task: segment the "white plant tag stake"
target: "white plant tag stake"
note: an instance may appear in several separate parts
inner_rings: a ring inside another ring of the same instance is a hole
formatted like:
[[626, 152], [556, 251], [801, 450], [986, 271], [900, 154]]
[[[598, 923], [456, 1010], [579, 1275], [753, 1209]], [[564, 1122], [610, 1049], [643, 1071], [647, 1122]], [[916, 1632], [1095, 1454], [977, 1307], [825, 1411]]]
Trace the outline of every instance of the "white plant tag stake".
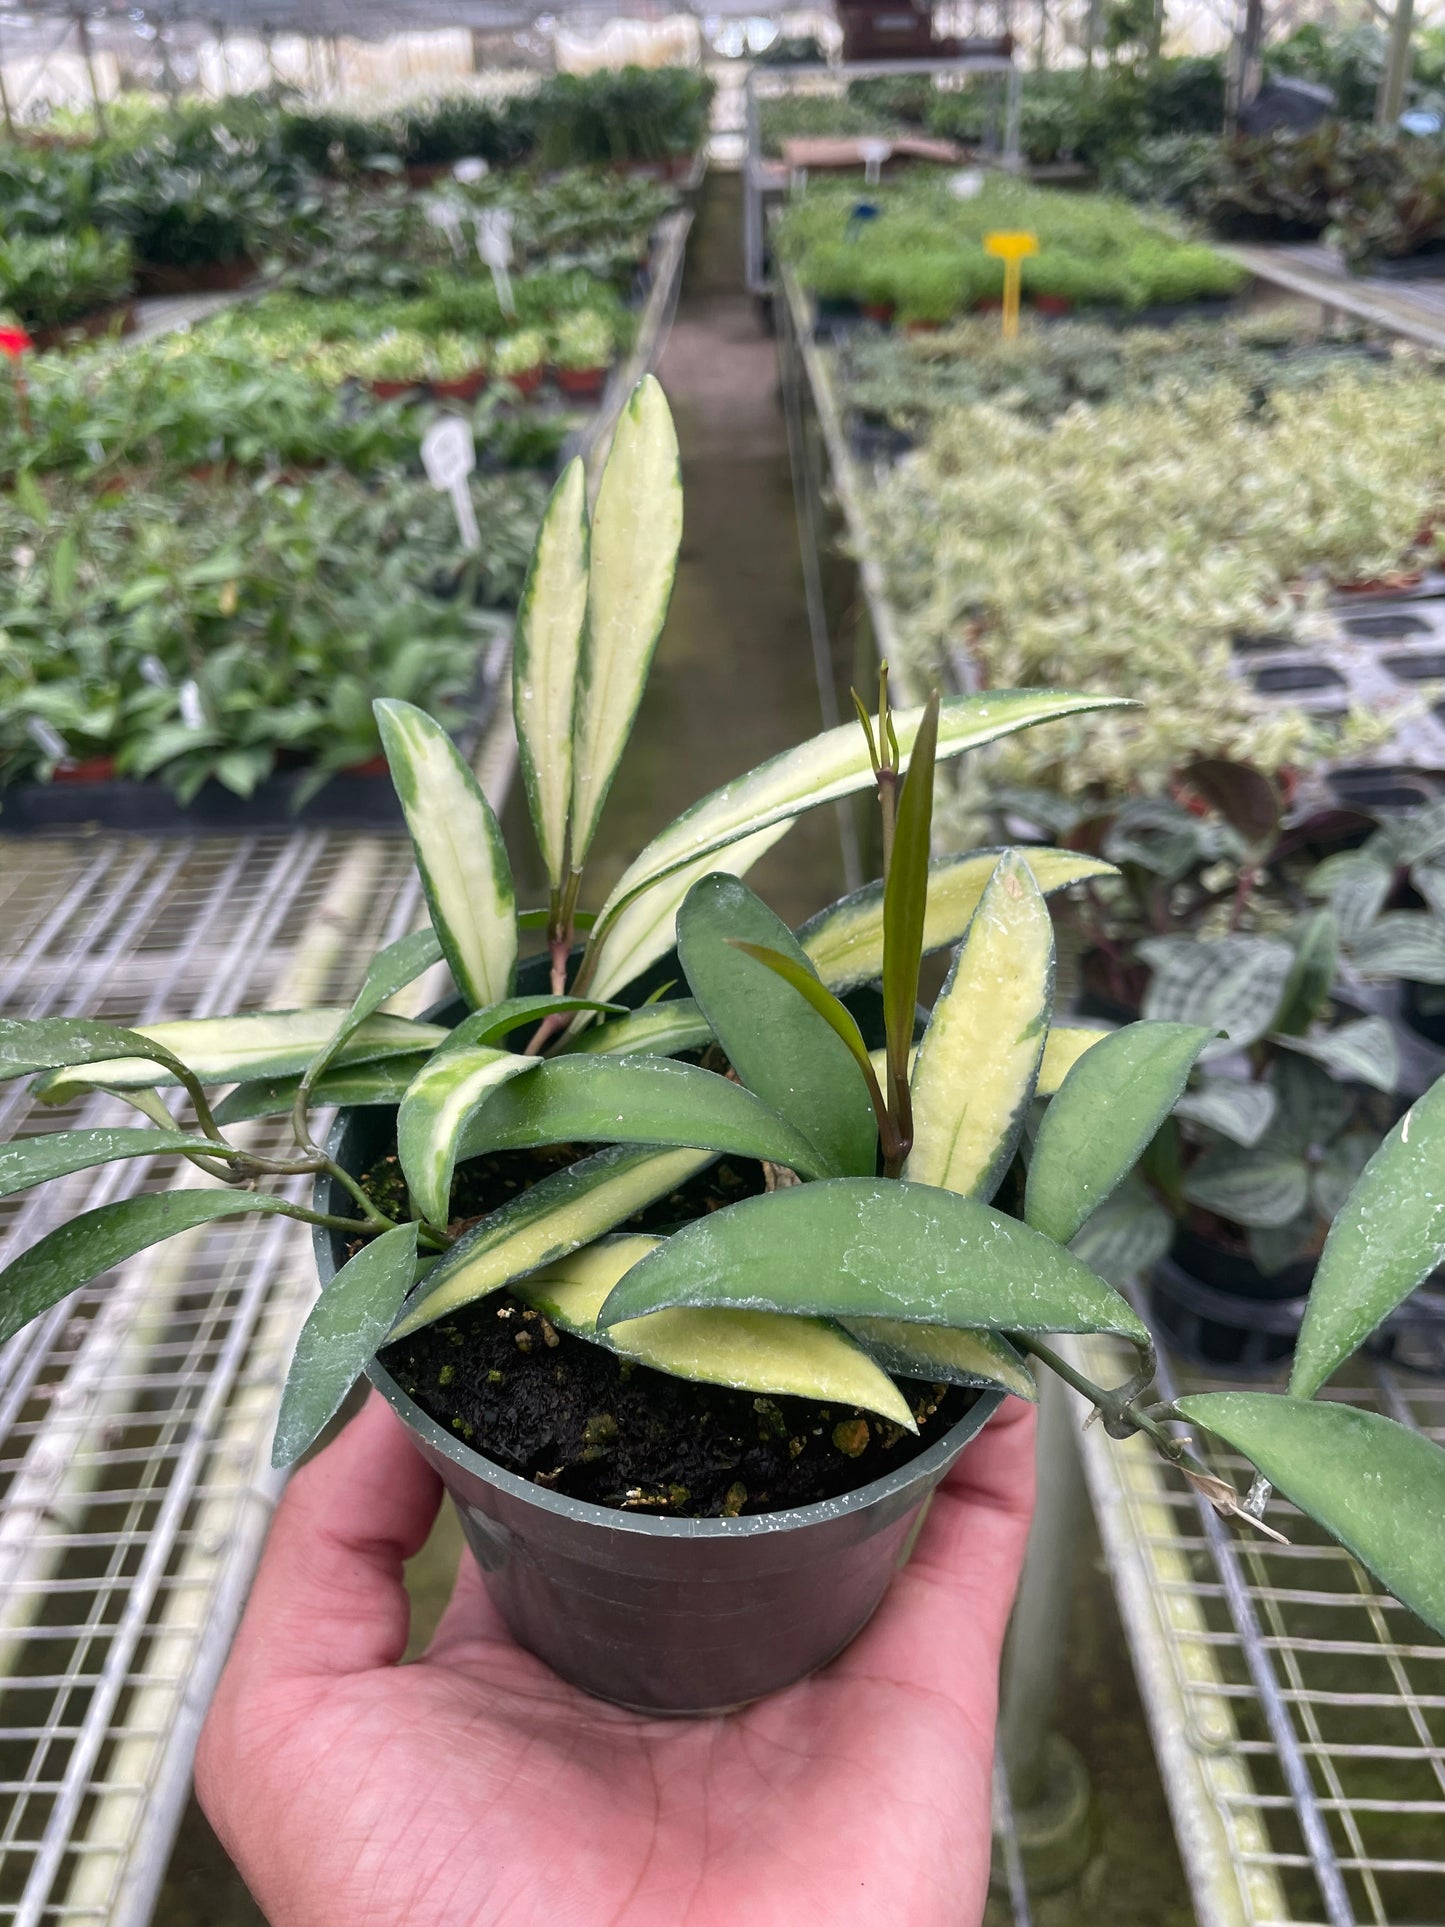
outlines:
[[188, 730], [201, 730], [206, 727], [207, 721], [196, 681], [188, 677], [178, 688], [178, 704], [182, 723]]
[[67, 742], [46, 719], [32, 716], [25, 724], [25, 732], [42, 753], [54, 761], [63, 763], [71, 760]]
[[512, 238], [513, 216], [511, 210], [503, 208], [485, 208], [478, 212], [475, 229], [478, 254], [482, 261], [491, 270], [500, 306], [506, 315], [515, 318], [516, 312], [509, 272], [512, 255]]
[[465, 246], [462, 234], [460, 213], [453, 203], [434, 197], [424, 204], [424, 217], [431, 226], [445, 233], [455, 256], [460, 259], [464, 256]]
[[454, 164], [452, 170], [453, 178], [461, 185], [472, 185], [487, 177], [489, 170], [489, 163], [482, 157], [464, 157]]
[[891, 156], [893, 150], [891, 142], [875, 139], [865, 139], [859, 142], [859, 151], [865, 163], [865, 185], [877, 186], [881, 179], [881, 167]]
[[469, 424], [459, 415], [442, 414], [427, 429], [421, 445], [422, 460], [428, 480], [435, 489], [450, 494], [462, 546], [473, 551], [480, 547], [480, 534], [467, 482], [476, 465], [475, 447]]
[[984, 185], [984, 175], [981, 169], [971, 168], [959, 170], [949, 177], [947, 185], [949, 193], [956, 199], [965, 201], [977, 198], [982, 192]]

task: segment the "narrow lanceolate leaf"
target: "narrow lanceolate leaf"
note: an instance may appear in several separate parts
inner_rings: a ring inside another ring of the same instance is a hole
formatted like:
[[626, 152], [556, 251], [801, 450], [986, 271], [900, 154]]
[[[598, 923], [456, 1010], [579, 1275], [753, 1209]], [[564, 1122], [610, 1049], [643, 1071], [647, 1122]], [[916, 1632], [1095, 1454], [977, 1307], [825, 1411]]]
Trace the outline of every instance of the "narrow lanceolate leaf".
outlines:
[[[739, 952], [766, 966], [799, 995], [803, 1002], [822, 1018], [846, 1047], [863, 1075], [871, 1094], [875, 1089], [874, 1080], [887, 1075], [886, 1052], [870, 1053], [855, 1019], [838, 998], [818, 981], [810, 966], [800, 963], [793, 957], [764, 945], [735, 940]], [[875, 1106], [881, 1103], [881, 1094], [874, 1097]]]
[[590, 1013], [617, 1014], [625, 1012], [626, 1006], [602, 1002], [596, 999], [541, 994], [510, 998], [466, 1018], [453, 1030], [443, 1049], [446, 1053], [475, 1046], [499, 1043], [524, 1026], [530, 1027], [549, 1015]]
[[1330, 910], [1319, 910], [1307, 920], [1296, 942], [1294, 962], [1281, 999], [1274, 1023], [1278, 1031], [1291, 1034], [1303, 1033], [1328, 1007], [1337, 969], [1340, 935], [1337, 919]]
[[273, 1442], [272, 1464], [279, 1468], [292, 1465], [315, 1440], [340, 1407], [354, 1381], [385, 1338], [416, 1276], [417, 1225], [409, 1223], [394, 1227], [361, 1248], [336, 1274], [310, 1313], [298, 1338], [283, 1393]]
[[225, 1156], [227, 1147], [193, 1134], [169, 1130], [121, 1127], [71, 1131], [18, 1139], [0, 1146], [0, 1199], [77, 1171], [122, 1159], [192, 1152]]
[[703, 1048], [712, 1040], [712, 1030], [696, 1002], [688, 997], [661, 1001], [581, 1033], [564, 1045], [562, 1055], [577, 1052], [617, 1055], [652, 1054], [666, 1056]]
[[319, 1078], [352, 1033], [388, 999], [440, 961], [443, 952], [434, 930], [429, 927], [409, 934], [388, 945], [371, 960], [353, 1003], [307, 1071], [308, 1087]]
[[[92, 1065], [125, 1053], [152, 1067], [161, 1066], [173, 1072], [180, 1067], [174, 1053], [147, 1030], [125, 1028], [83, 1019], [0, 1019], [0, 1082], [40, 1072]], [[152, 1072], [146, 1082], [179, 1081], [175, 1076], [163, 1080]]]
[[[335, 1006], [305, 1010], [258, 1013], [236, 1017], [181, 1020], [139, 1027], [135, 1034], [156, 1050], [155, 1056], [130, 1055], [89, 1062], [77, 1059], [70, 1068], [42, 1079], [34, 1089], [42, 1102], [61, 1103], [83, 1089], [132, 1089], [174, 1085], [182, 1081], [171, 1067], [179, 1059], [206, 1085], [300, 1075], [333, 1036], [345, 1013]], [[445, 1028], [390, 1015], [373, 1015], [356, 1028], [335, 1053], [337, 1063], [354, 1064], [433, 1049], [449, 1035]]]
[[722, 872], [741, 877], [793, 827], [791, 821], [782, 821], [682, 867], [630, 903], [612, 922], [601, 942], [591, 984], [594, 994], [611, 997], [670, 951], [676, 942], [676, 913], [692, 887], [704, 874]]
[[544, 1062], [532, 1075], [497, 1090], [464, 1131], [458, 1161], [489, 1151], [565, 1143], [642, 1143], [724, 1151], [778, 1163], [808, 1178], [832, 1174], [823, 1153], [754, 1095], [721, 1075], [659, 1057], [629, 1058], [575, 1054]]
[[906, 776], [899, 787], [891, 857], [885, 882], [883, 908], [884, 934], [882, 984], [885, 1038], [890, 1066], [900, 1086], [904, 1080], [915, 1020], [927, 898], [936, 750], [938, 737], [939, 697], [935, 690], [927, 701], [915, 738]]
[[541, 1070], [541, 1060], [482, 1046], [439, 1052], [420, 1072], [402, 1100], [397, 1121], [398, 1156], [416, 1207], [427, 1222], [444, 1227], [448, 1220], [451, 1185], [460, 1139], [469, 1121], [502, 1085], [524, 1073], [535, 1076]]
[[677, 1189], [713, 1162], [714, 1152], [618, 1146], [608, 1148], [548, 1176], [473, 1227], [433, 1266], [396, 1327], [395, 1337], [403, 1337], [581, 1247]]
[[877, 1124], [866, 1081], [849, 1048], [824, 1017], [776, 972], [734, 946], [741, 939], [791, 958], [799, 970], [812, 975], [810, 964], [786, 925], [738, 878], [716, 873], [696, 883], [678, 915], [678, 954], [691, 991], [741, 1082], [817, 1145], [839, 1174], [871, 1175], [877, 1166]]
[[[397, 1106], [420, 1071], [429, 1060], [430, 1053], [408, 1053], [371, 1064], [328, 1070], [309, 1088], [312, 1105], [317, 1108], [340, 1107]], [[294, 1076], [238, 1083], [212, 1110], [220, 1127], [261, 1117], [292, 1114], [301, 1079]]]
[[918, 1429], [903, 1395], [869, 1355], [837, 1326], [818, 1320], [736, 1310], [668, 1310], [600, 1330], [596, 1316], [615, 1283], [663, 1240], [637, 1235], [608, 1239], [547, 1268], [521, 1284], [517, 1294], [566, 1331], [673, 1376], [763, 1393], [839, 1403], [875, 1412], [910, 1431]]
[[664, 393], [654, 377], [646, 375], [639, 384], [619, 420], [601, 482], [593, 519], [585, 627], [573, 720], [571, 863], [576, 870], [586, 855], [639, 704], [670, 599], [682, 529], [682, 490], [677, 441]]
[[1036, 1096], [1047, 1097], [1055, 1094], [1072, 1068], [1089, 1049], [1113, 1033], [1106, 1029], [1086, 1026], [1052, 1025], [1048, 1033], [1039, 1067], [1036, 1089]]
[[567, 828], [572, 786], [572, 726], [588, 588], [588, 532], [585, 467], [578, 457], [566, 466], [552, 493], [536, 541], [517, 613], [513, 660], [513, 706], [520, 759], [533, 825], [549, 881], [555, 890], [563, 885], [567, 868]]
[[[609, 922], [619, 909], [650, 884], [740, 839], [871, 786], [875, 780], [866, 742], [856, 724], [849, 722], [781, 754], [696, 803], [648, 845], [627, 869], [607, 900], [598, 922]], [[944, 760], [1030, 726], [1094, 710], [1134, 706], [1128, 699], [1039, 690], [1015, 690], [951, 697], [941, 705], [937, 755]], [[911, 753], [922, 710], [895, 711], [894, 722], [904, 759]]]
[[1383, 1092], [1393, 1092], [1398, 1086], [1400, 1069], [1399, 1046], [1395, 1031], [1386, 1019], [1377, 1016], [1362, 1018], [1310, 1035], [1276, 1037], [1279, 1044], [1324, 1065], [1335, 1078], [1364, 1082]]
[[405, 702], [383, 699], [373, 704], [393, 782], [405, 816], [435, 931], [459, 991], [475, 1009], [493, 1005], [511, 993], [516, 965], [515, 896], [509, 863], [498, 823], [473, 774], [443, 728], [423, 711]]
[[1215, 1033], [1205, 1026], [1142, 1022], [1124, 1027], [1099, 1043], [1074, 1067], [1051, 1102], [1040, 1127], [1028, 1173], [1025, 1212], [1028, 1223], [1065, 1245], [1131, 1170], [1179, 1098], [1193, 1067]]
[[1268, 1480], [1360, 1560], [1391, 1593], [1436, 1632], [1445, 1635], [1445, 1450], [1420, 1434], [1382, 1416], [1346, 1405], [1255, 1393], [1192, 1394], [1176, 1401], [1186, 1418], [1208, 1429], [1250, 1460]]
[[[881, 976], [883, 947], [882, 885], [875, 881], [833, 904], [799, 928], [798, 939], [825, 985], [839, 993]], [[1004, 851], [1001, 847], [935, 859], [930, 865], [923, 942], [925, 953], [950, 947], [962, 939]], [[1117, 874], [1112, 864], [1064, 850], [1033, 847], [1019, 852], [1045, 896], [1087, 879]]]
[[1191, 940], [1165, 946], [1143, 1001], [1143, 1014], [1147, 1019], [1203, 1025], [1222, 1034], [1206, 1049], [1205, 1057], [1229, 1053], [1257, 1040], [1272, 1027], [1295, 961], [1290, 946], [1267, 938], [1229, 937], [1200, 942]]
[[986, 1200], [993, 1195], [1014, 1154], [1034, 1090], [1049, 1023], [1053, 989], [1053, 930], [1046, 903], [1022, 857], [1010, 852], [999, 861], [937, 1003], [920, 1049], [912, 1080], [914, 1139], [905, 1174], [914, 1181]]
[[1439, 1081], [1414, 1104], [1371, 1157], [1332, 1226], [1313, 1283], [1295, 1355], [1290, 1391], [1297, 1396], [1311, 1397], [1387, 1315], [1399, 1305], [1445, 1260], [1445, 1080]]
[[283, 1200], [267, 1195], [225, 1191], [189, 1190], [147, 1195], [111, 1203], [86, 1212], [57, 1228], [14, 1259], [0, 1275], [0, 1342], [7, 1340], [35, 1317], [84, 1284], [154, 1244], [211, 1220], [249, 1213], [278, 1213], [293, 1209]]
[[732, 1306], [848, 1319], [879, 1316], [916, 1323], [1023, 1332], [1112, 1332], [1147, 1343], [1147, 1332], [1125, 1300], [1052, 1240], [976, 1201], [905, 1180], [846, 1178], [756, 1196], [683, 1227], [619, 1281], [598, 1318], [602, 1326], [671, 1306]]
[[845, 1328], [885, 1370], [905, 1376], [948, 1383], [998, 1387], [1034, 1403], [1037, 1398], [1035, 1383], [1020, 1354], [1004, 1339], [993, 1332], [908, 1323], [897, 1319], [846, 1319]]

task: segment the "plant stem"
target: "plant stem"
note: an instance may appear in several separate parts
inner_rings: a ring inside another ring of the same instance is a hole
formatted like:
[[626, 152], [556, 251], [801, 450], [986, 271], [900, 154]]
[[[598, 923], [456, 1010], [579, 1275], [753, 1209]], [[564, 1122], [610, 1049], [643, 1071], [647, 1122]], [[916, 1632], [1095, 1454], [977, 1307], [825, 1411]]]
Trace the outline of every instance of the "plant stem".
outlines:
[[1111, 1437], [1122, 1440], [1140, 1432], [1149, 1438], [1163, 1458], [1180, 1469], [1213, 1481], [1209, 1468], [1181, 1440], [1164, 1429], [1165, 1422], [1185, 1423], [1183, 1416], [1170, 1404], [1143, 1406], [1139, 1401], [1152, 1384], [1155, 1368], [1153, 1344], [1141, 1348], [1141, 1369], [1124, 1385], [1112, 1390], [1099, 1386], [1032, 1334], [1008, 1333], [1009, 1342], [1039, 1360], [1091, 1403]]

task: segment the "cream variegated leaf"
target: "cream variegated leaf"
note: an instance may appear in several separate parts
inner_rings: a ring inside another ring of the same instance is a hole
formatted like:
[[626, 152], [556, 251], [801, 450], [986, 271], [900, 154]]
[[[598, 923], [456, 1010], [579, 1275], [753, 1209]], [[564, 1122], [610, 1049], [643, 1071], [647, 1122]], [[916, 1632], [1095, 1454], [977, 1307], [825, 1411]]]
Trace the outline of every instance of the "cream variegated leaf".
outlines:
[[887, 1371], [925, 1380], [998, 1387], [1034, 1403], [1037, 1397], [1034, 1382], [1020, 1354], [1003, 1338], [994, 1332], [912, 1323], [901, 1320], [862, 1318], [843, 1320], [846, 1328]]
[[572, 728], [588, 593], [588, 529], [585, 468], [580, 458], [573, 458], [556, 484], [541, 525], [517, 613], [513, 659], [513, 705], [521, 766], [536, 836], [551, 885], [560, 888], [566, 876], [567, 830], [573, 779]]
[[487, 1046], [470, 1046], [439, 1052], [414, 1079], [399, 1107], [397, 1123], [397, 1153], [417, 1210], [426, 1221], [443, 1227], [448, 1222], [452, 1179], [463, 1129], [477, 1110], [501, 1085], [522, 1074], [539, 1072], [541, 1061]]

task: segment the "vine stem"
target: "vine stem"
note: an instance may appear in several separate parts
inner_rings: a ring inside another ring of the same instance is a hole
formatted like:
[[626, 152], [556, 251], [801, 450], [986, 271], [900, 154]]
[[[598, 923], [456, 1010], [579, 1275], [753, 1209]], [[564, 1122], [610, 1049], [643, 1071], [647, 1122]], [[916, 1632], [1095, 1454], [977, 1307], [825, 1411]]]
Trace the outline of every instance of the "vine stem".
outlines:
[[1164, 1458], [1184, 1471], [1213, 1481], [1215, 1477], [1184, 1441], [1164, 1429], [1166, 1422], [1185, 1423], [1183, 1415], [1168, 1403], [1146, 1407], [1139, 1403], [1156, 1375], [1153, 1343], [1140, 1347], [1141, 1367], [1125, 1385], [1111, 1389], [1099, 1386], [1032, 1334], [1012, 1333], [1007, 1335], [1015, 1346], [1036, 1358], [1090, 1402], [1111, 1437], [1124, 1440], [1137, 1432], [1147, 1436]]

